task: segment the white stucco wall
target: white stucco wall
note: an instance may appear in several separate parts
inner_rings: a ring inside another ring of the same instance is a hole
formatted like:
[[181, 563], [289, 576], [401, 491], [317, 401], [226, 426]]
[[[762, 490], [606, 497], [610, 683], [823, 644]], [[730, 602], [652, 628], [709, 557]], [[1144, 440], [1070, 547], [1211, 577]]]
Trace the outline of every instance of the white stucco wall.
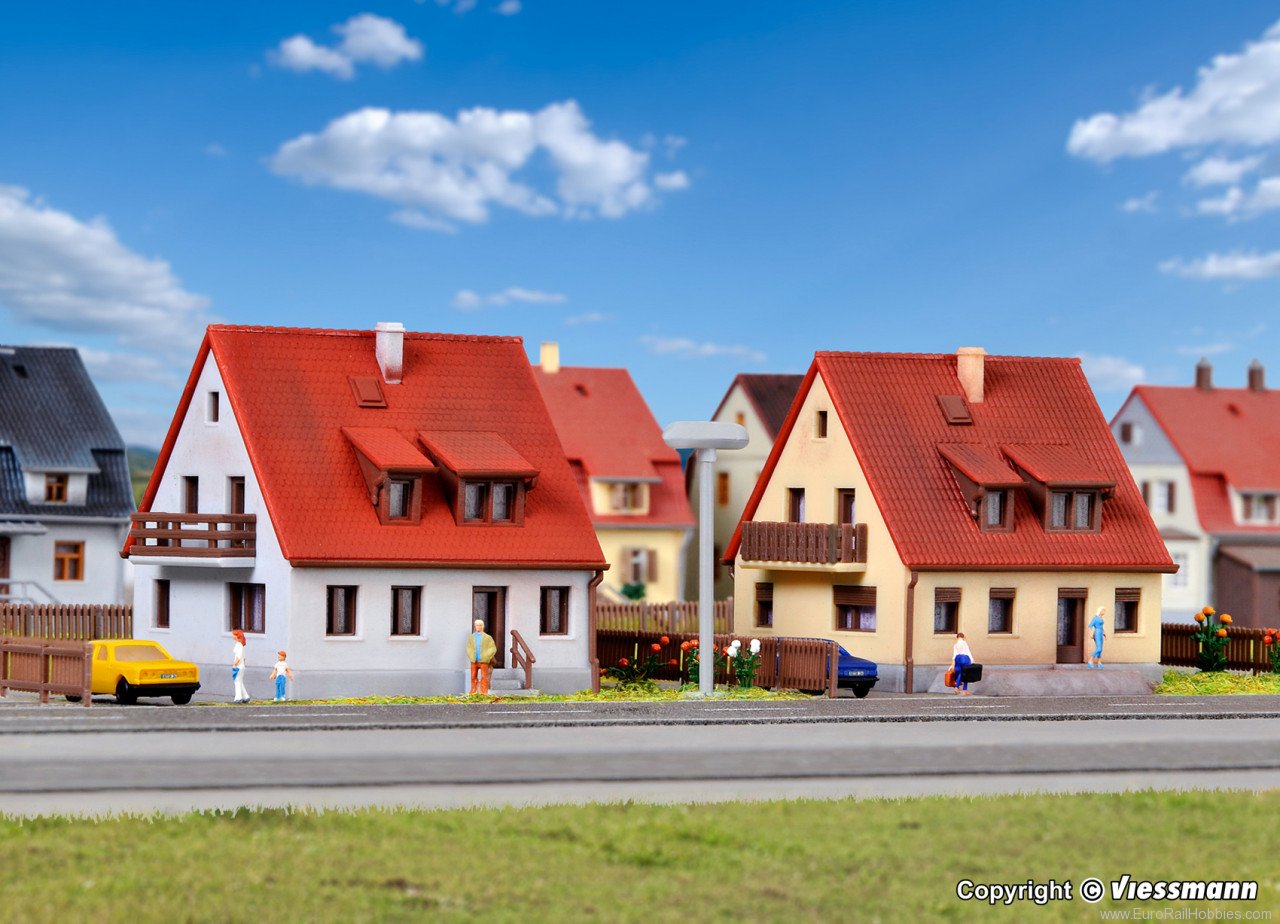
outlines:
[[[43, 523], [46, 531], [39, 534], [20, 534], [10, 536], [10, 582], [35, 582], [58, 603], [73, 604], [113, 604], [125, 602], [124, 564], [118, 555], [128, 528], [118, 522], [47, 521]], [[79, 542], [84, 544], [84, 563], [83, 580], [54, 580], [54, 549], [57, 542]], [[10, 591], [15, 595], [25, 596], [35, 603], [51, 603], [45, 594], [14, 583]]]

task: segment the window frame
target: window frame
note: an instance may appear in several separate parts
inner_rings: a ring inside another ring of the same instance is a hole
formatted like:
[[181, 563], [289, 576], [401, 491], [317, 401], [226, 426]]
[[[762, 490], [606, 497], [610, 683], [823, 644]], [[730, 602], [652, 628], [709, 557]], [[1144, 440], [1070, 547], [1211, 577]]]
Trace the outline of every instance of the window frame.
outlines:
[[[539, 635], [547, 637], [566, 637], [570, 635], [569, 622], [569, 604], [571, 587], [566, 585], [548, 585], [540, 587]], [[552, 593], [559, 593], [558, 614], [561, 627], [557, 630], [547, 629], [551, 612], [550, 602]]]
[[205, 420], [206, 424], [215, 425], [220, 422], [220, 392], [215, 389], [211, 389], [206, 393]]
[[814, 438], [817, 440], [823, 440], [827, 439], [829, 430], [828, 419], [828, 411], [824, 409], [816, 410], [814, 426]]
[[805, 523], [805, 487], [787, 487], [787, 522], [794, 523]]
[[[962, 591], [960, 587], [937, 587], [934, 591], [934, 622], [933, 631], [935, 635], [955, 635], [959, 630], [959, 613]], [[940, 629], [939, 623], [939, 611], [950, 614]]]
[[[1113, 610], [1113, 630], [1115, 634], [1135, 635], [1139, 633], [1139, 618], [1141, 598], [1141, 588], [1126, 588], [1116, 587]], [[1131, 624], [1122, 629], [1120, 622], [1122, 612], [1129, 612], [1131, 616]]]
[[[1046, 494], [1044, 527], [1047, 533], [1085, 533], [1101, 531], [1102, 492], [1098, 488], [1062, 485], [1049, 487]], [[1080, 498], [1086, 498], [1089, 505], [1089, 521], [1087, 526], [1077, 526], [1078, 506], [1081, 502]], [[1055, 522], [1055, 498], [1065, 495], [1066, 499], [1064, 506], [1064, 524], [1059, 526]]]
[[172, 591], [170, 579], [154, 579], [153, 584], [153, 628], [167, 630], [171, 628], [171, 595]]
[[[980, 530], [987, 533], [1005, 533], [1012, 532], [1014, 528], [1014, 508], [1016, 503], [1013, 490], [1009, 488], [984, 488], [980, 489], [978, 499], [979, 514], [978, 519]], [[994, 523], [989, 522], [989, 500], [1000, 497], [1001, 509], [1001, 516], [998, 522]]]
[[85, 578], [85, 541], [66, 540], [54, 542], [53, 559], [54, 565], [53, 580], [63, 582], [83, 582]]
[[726, 471], [717, 471], [716, 500], [717, 505], [722, 507], [730, 505], [731, 491], [731, 484], [730, 473]]
[[46, 473], [45, 484], [44, 502], [51, 504], [67, 504], [69, 500], [69, 487], [70, 479], [68, 474], [62, 473]]
[[[391, 589], [390, 624], [389, 638], [407, 638], [422, 637], [422, 607], [423, 585], [393, 585]], [[409, 620], [412, 631], [408, 632], [399, 632], [401, 611], [400, 604], [402, 598], [401, 593], [409, 592], [410, 609]]]
[[[991, 587], [988, 594], [987, 635], [1010, 636], [1014, 635], [1016, 594], [1016, 588], [1004, 587]], [[993, 629], [993, 618], [992, 605], [997, 601], [1003, 601], [1004, 616], [1006, 623], [1005, 628]]]
[[755, 587], [755, 606], [753, 615], [755, 628], [773, 628], [774, 612], [774, 582], [756, 582]]
[[[358, 585], [326, 585], [326, 613], [325, 638], [349, 638], [358, 636], [358, 618], [357, 613]], [[335, 629], [336, 623], [337, 601], [342, 598], [342, 616], [347, 627], [341, 631]]]
[[[243, 582], [228, 582], [228, 608], [228, 632], [238, 629], [247, 635], [263, 635], [266, 631], [266, 587], [265, 583]], [[249, 626], [254, 616], [260, 617], [260, 625], [257, 629]], [[261, 604], [260, 610], [255, 613], [251, 604], [259, 600]]]
[[[878, 630], [876, 588], [859, 585], [832, 585], [832, 599], [834, 614], [834, 631], [873, 634]], [[870, 619], [871, 627], [863, 627], [868, 615]]]
[[[457, 523], [464, 525], [518, 526], [523, 524], [525, 497], [525, 486], [523, 481], [513, 478], [491, 477], [471, 477], [458, 480], [456, 513]], [[494, 514], [495, 500], [499, 492], [495, 489], [501, 486], [510, 489], [506, 518], [496, 518]], [[469, 500], [475, 491], [479, 493], [478, 516], [469, 516]]]

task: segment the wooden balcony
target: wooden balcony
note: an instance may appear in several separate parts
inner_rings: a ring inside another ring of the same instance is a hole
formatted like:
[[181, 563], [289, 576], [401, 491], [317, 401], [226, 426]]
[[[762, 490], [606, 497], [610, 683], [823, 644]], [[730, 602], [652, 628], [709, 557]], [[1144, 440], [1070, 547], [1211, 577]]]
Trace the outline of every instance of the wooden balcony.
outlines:
[[129, 537], [132, 541], [127, 557], [135, 563], [221, 567], [253, 567], [256, 555], [256, 514], [186, 514], [155, 512], [138, 512], [133, 514]]
[[740, 557], [747, 566], [807, 570], [865, 571], [867, 557], [867, 524], [804, 523], [749, 521], [742, 524]]

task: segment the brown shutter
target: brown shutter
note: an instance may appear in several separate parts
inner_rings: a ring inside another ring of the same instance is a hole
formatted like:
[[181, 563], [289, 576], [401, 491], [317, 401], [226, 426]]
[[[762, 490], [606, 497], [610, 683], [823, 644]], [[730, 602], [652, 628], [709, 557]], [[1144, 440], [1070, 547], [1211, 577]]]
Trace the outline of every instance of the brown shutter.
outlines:
[[1144, 504], [1150, 510], [1150, 483], [1144, 480], [1141, 484], [1141, 491]]
[[989, 593], [990, 599], [1014, 599], [1016, 594], [1015, 588], [991, 588]]
[[623, 583], [630, 583], [632, 580], [632, 573], [634, 549], [630, 547], [623, 547], [621, 551]]
[[1167, 483], [1167, 505], [1169, 513], [1175, 513], [1176, 483], [1171, 481]]
[[1129, 602], [1136, 604], [1140, 602], [1141, 591], [1137, 588], [1117, 588], [1115, 592], [1116, 603]]
[[1058, 595], [1060, 599], [1064, 598], [1069, 599], [1085, 599], [1087, 596], [1087, 588], [1059, 588]]
[[961, 589], [953, 587], [940, 587], [935, 589], [935, 604], [950, 603], [959, 603], [961, 599]]
[[772, 582], [759, 582], [755, 584], [755, 597], [758, 602], [770, 602], [773, 600], [774, 586]]
[[647, 577], [646, 578], [647, 582], [654, 582], [658, 579], [657, 562], [657, 551], [651, 548], [646, 550]]
[[833, 598], [835, 605], [863, 606], [874, 607], [876, 603], [876, 588], [857, 585], [833, 585]]

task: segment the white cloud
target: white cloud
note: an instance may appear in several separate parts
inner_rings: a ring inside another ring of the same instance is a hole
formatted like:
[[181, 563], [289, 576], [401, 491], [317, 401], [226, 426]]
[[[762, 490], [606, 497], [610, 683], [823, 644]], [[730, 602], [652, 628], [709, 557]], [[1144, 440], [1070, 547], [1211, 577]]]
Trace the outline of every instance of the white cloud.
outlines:
[[[601, 216], [615, 218], [657, 202], [649, 177], [650, 155], [618, 141], [598, 137], [574, 100], [550, 104], [536, 112], [479, 107], [461, 111], [452, 119], [438, 112], [364, 108], [335, 119], [320, 132], [304, 134], [282, 144], [269, 162], [274, 172], [313, 185], [362, 192], [442, 219], [475, 223], [487, 221], [494, 206], [533, 216], [557, 214], [572, 218]], [[555, 178], [555, 191], [538, 189], [516, 175], [542, 154]]]
[[1209, 186], [1238, 184], [1244, 176], [1259, 167], [1265, 158], [1261, 154], [1234, 160], [1219, 156], [1208, 157], [1191, 168], [1182, 179], [1184, 183], [1201, 188]]
[[564, 323], [570, 326], [575, 326], [585, 324], [591, 324], [602, 323], [609, 320], [609, 316], [603, 313], [597, 312], [588, 312], [582, 314], [566, 317]]
[[1158, 191], [1152, 191], [1140, 197], [1133, 197], [1126, 200], [1121, 204], [1120, 209], [1128, 213], [1156, 213], [1157, 206]]
[[217, 143], [211, 143], [205, 146], [204, 152], [207, 156], [221, 158], [228, 156], [229, 152], [225, 146]]
[[1082, 369], [1094, 390], [1100, 392], [1117, 392], [1126, 391], [1145, 380], [1147, 371], [1141, 366], [1120, 356], [1081, 353], [1077, 356], [1082, 360]]
[[665, 191], [672, 190], [680, 190], [687, 189], [690, 185], [690, 180], [686, 173], [682, 170], [679, 170], [667, 173], [656, 174], [654, 178], [654, 186]]
[[461, 310], [477, 310], [485, 307], [504, 306], [514, 302], [534, 304], [562, 304], [568, 301], [567, 296], [561, 293], [548, 292], [513, 286], [488, 295], [482, 295], [472, 290], [466, 289], [461, 290], [454, 296], [453, 306]]
[[368, 13], [361, 13], [331, 28], [342, 40], [334, 47], [319, 45], [301, 33], [284, 40], [268, 56], [273, 63], [282, 68], [299, 72], [318, 70], [344, 80], [353, 78], [356, 64], [370, 63], [386, 70], [403, 61], [415, 61], [423, 58], [423, 47], [421, 42], [408, 36], [404, 27], [396, 21]]
[[499, 15], [510, 16], [520, 13], [522, 9], [522, 5], [521, 0], [504, 0], [494, 9]]
[[389, 217], [392, 221], [414, 229], [425, 230], [430, 230], [452, 235], [457, 233], [457, 226], [451, 223], [412, 209], [403, 209], [392, 213]]
[[157, 357], [131, 352], [102, 350], [78, 345], [78, 351], [89, 373], [95, 381], [127, 384], [150, 383], [162, 385], [176, 390], [182, 388], [184, 380], [173, 365]]
[[[450, 7], [455, 14], [464, 14], [469, 12], [477, 6], [478, 0], [436, 0], [438, 6], [445, 7]], [[420, 3], [424, 0], [416, 0]]]
[[1165, 261], [1158, 266], [1160, 270], [1168, 274], [1189, 278], [1209, 280], [1256, 280], [1280, 275], [1280, 251], [1265, 253], [1239, 251], [1224, 254], [1212, 253], [1200, 259], [1187, 261], [1177, 258]]
[[651, 352], [660, 355], [671, 355], [683, 358], [702, 358], [731, 357], [753, 362], [764, 362], [767, 358], [766, 354], [756, 349], [741, 345], [726, 345], [707, 342], [700, 343], [687, 338], [667, 338], [647, 335], [639, 338], [640, 342], [649, 348]]
[[1280, 22], [1268, 29], [1260, 40], [1247, 43], [1240, 53], [1218, 55], [1198, 71], [1195, 85], [1187, 93], [1180, 87], [1145, 98], [1134, 111], [1123, 114], [1102, 112], [1076, 122], [1071, 130], [1067, 147], [1072, 154], [1105, 163], [1123, 157], [1142, 157], [1181, 148], [1215, 144], [1254, 146], [1268, 145], [1280, 140]]
[[0, 304], [20, 320], [68, 333], [112, 334], [118, 342], [189, 357], [207, 322], [208, 298], [186, 291], [165, 261], [141, 256], [123, 245], [103, 218], [85, 222], [34, 199], [24, 189], [0, 186]]
[[1176, 352], [1182, 355], [1197, 356], [1203, 356], [1216, 355], [1228, 352], [1234, 349], [1234, 344], [1227, 342], [1215, 342], [1206, 344], [1192, 345], [1184, 345], [1176, 347]]
[[1233, 186], [1219, 197], [1200, 200], [1195, 207], [1200, 214], [1222, 215], [1231, 218], [1249, 218], [1265, 212], [1280, 208], [1280, 175], [1262, 178], [1250, 193], [1246, 193], [1240, 186]]

